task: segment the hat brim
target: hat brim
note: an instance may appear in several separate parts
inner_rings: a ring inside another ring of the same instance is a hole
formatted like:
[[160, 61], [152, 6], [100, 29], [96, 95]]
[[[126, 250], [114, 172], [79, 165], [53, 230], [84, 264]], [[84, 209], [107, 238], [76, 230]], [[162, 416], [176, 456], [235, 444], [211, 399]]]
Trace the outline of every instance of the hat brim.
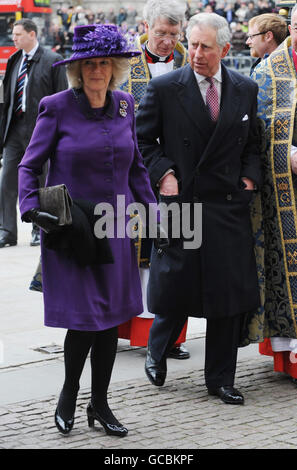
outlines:
[[54, 67], [62, 65], [66, 65], [73, 62], [87, 59], [92, 58], [108, 57], [123, 58], [129, 58], [141, 55], [141, 51], [135, 50], [137, 51], [130, 51], [105, 55], [99, 53], [97, 54], [95, 53], [90, 55], [90, 54], [86, 55], [85, 53], [77, 53], [73, 54], [70, 58], [60, 61], [53, 63], [52, 66]]

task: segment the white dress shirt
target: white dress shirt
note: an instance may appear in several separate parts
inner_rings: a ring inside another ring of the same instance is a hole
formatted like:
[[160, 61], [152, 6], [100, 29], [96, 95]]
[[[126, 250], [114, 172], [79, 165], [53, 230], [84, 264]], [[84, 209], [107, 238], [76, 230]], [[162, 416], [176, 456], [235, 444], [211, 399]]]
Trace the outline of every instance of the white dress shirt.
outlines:
[[[28, 61], [30, 61], [33, 57], [39, 46], [39, 43], [37, 42], [36, 46], [28, 53], [23, 50], [22, 60], [20, 66], [19, 71], [21, 70], [24, 60], [26, 54], [28, 54]], [[26, 75], [24, 85], [22, 100], [22, 111], [25, 112], [26, 110], [26, 89], [28, 81], [28, 75]]]
[[[201, 75], [196, 72], [194, 72], [201, 94], [205, 104], [206, 104], [206, 93], [209, 86], [209, 82], [207, 81], [205, 76]], [[212, 77], [214, 80], [214, 86], [216, 87], [218, 94], [219, 100], [219, 104], [221, 99], [222, 78], [221, 67], [220, 65], [219, 69], [216, 74]]]

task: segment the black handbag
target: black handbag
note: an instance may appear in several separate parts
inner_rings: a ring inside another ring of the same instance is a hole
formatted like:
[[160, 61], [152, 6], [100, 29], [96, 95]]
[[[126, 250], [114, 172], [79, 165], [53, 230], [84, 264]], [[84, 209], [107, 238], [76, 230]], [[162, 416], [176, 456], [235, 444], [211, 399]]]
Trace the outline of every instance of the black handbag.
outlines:
[[61, 185], [52, 186], [39, 189], [39, 195], [40, 209], [50, 214], [58, 217], [59, 219], [58, 225], [63, 226], [72, 224], [71, 207], [73, 203], [72, 199], [69, 193], [65, 184], [59, 184]]

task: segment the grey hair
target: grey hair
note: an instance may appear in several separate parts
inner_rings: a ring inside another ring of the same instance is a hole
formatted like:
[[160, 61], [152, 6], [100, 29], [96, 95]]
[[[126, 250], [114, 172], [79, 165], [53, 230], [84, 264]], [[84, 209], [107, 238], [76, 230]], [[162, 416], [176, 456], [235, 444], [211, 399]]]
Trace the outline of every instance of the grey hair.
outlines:
[[[111, 57], [112, 62], [113, 66], [113, 71], [111, 80], [109, 84], [108, 89], [112, 91], [116, 89], [123, 83], [128, 79], [130, 68], [129, 61], [127, 58], [119, 57]], [[71, 87], [77, 88], [81, 88], [83, 84], [82, 80], [81, 71], [81, 66], [82, 60], [78, 60], [70, 63], [66, 66], [66, 71], [69, 82]]]
[[293, 14], [297, 11], [297, 4], [295, 4], [291, 11], [290, 17], [291, 21], [292, 19]]
[[153, 27], [157, 19], [161, 17], [167, 19], [172, 25], [180, 24], [182, 25], [185, 19], [186, 4], [182, 1], [176, 0], [148, 0], [144, 7], [143, 14], [143, 19], [148, 23], [149, 27]]
[[210, 13], [202, 12], [204, 13], [199, 13], [191, 17], [188, 24], [186, 31], [186, 36], [189, 41], [191, 32], [194, 27], [198, 26], [202, 28], [209, 27], [217, 31], [216, 37], [217, 43], [220, 47], [224, 47], [231, 39], [231, 32], [227, 20], [221, 16], [215, 13]]

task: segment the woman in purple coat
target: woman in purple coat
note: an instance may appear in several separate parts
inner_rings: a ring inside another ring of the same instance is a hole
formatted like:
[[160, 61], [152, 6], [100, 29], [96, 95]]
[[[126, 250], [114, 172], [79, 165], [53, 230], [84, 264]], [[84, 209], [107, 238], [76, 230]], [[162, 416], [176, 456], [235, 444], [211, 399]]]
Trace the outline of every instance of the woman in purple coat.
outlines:
[[[58, 224], [51, 214], [40, 211], [37, 177], [45, 162], [49, 161], [47, 186], [65, 184], [73, 200], [83, 200], [95, 203], [109, 203], [114, 210], [116, 226], [119, 196], [128, 204], [134, 201], [147, 205], [156, 202], [138, 149], [135, 131], [134, 108], [133, 98], [128, 94], [114, 89], [126, 78], [128, 71], [128, 58], [140, 53], [130, 50], [127, 42], [114, 25], [86, 25], [75, 28], [73, 54], [70, 58], [54, 65], [67, 64], [67, 74], [72, 88], [45, 98], [41, 101], [37, 123], [29, 145], [19, 168], [20, 211], [24, 221], [35, 221], [45, 231], [55, 230]], [[76, 261], [46, 247], [42, 236], [41, 250], [45, 319], [45, 326], [67, 328], [64, 347], [65, 380], [59, 399], [55, 415], [56, 427], [66, 435], [73, 427], [76, 402], [80, 378], [87, 356], [90, 350], [92, 372], [91, 399], [87, 412], [89, 426], [93, 426], [95, 418], [101, 423], [108, 434], [125, 436], [128, 430], [119, 423], [109, 408], [107, 400], [107, 393], [117, 348], [117, 326], [142, 312], [141, 289], [133, 240], [126, 235], [108, 239], [114, 260], [113, 264], [90, 265], [82, 267]]]

